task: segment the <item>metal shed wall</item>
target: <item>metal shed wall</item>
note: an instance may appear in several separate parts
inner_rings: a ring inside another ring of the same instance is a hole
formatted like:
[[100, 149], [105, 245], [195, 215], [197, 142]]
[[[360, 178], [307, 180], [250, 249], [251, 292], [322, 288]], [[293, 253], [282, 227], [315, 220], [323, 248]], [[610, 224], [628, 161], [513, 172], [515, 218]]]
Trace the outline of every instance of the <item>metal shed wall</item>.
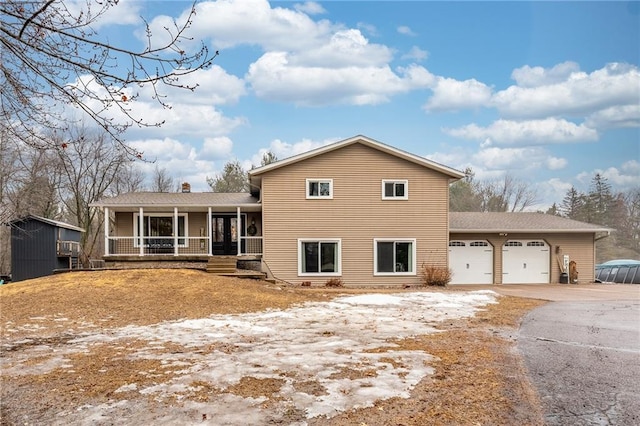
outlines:
[[80, 241], [81, 233], [78, 231], [59, 227], [32, 218], [28, 218], [23, 221], [14, 221], [11, 233], [12, 243], [11, 257], [12, 261], [12, 281], [18, 281], [50, 275], [57, 269], [69, 269], [69, 258], [58, 258], [57, 253], [57, 240]]

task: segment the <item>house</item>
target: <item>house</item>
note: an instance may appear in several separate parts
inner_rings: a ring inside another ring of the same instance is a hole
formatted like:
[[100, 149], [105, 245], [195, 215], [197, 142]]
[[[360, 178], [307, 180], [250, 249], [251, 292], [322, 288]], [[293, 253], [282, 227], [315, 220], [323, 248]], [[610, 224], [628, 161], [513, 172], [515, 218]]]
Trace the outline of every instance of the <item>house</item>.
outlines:
[[57, 270], [68, 270], [78, 267], [81, 234], [85, 230], [69, 224], [33, 215], [29, 215], [23, 218], [17, 219], [9, 223], [11, 230], [11, 255], [12, 281], [19, 281], [53, 274]]
[[[453, 258], [468, 240], [474, 243], [482, 241], [500, 251], [503, 243], [518, 244], [525, 235], [533, 240], [548, 238], [554, 231], [531, 227], [531, 232], [514, 233], [514, 240], [501, 240], [502, 228], [487, 228], [485, 234], [477, 234], [473, 224], [455, 223], [456, 214], [449, 214], [449, 183], [465, 176], [462, 172], [363, 136], [357, 136], [249, 171], [250, 192], [233, 194], [215, 193], [192, 193], [186, 184], [181, 193], [130, 193], [102, 200], [92, 205], [102, 208], [106, 217], [104, 257], [106, 261], [202, 261], [219, 256], [234, 256], [238, 262], [253, 262], [270, 277], [294, 284], [322, 285], [332, 279], [339, 279], [347, 286], [391, 286], [420, 284], [419, 270], [423, 264], [441, 266], [454, 265], [454, 273], [463, 277], [467, 269], [479, 270], [471, 265], [458, 266]], [[561, 240], [544, 243], [549, 247], [579, 245], [581, 253], [593, 253], [594, 234], [601, 228], [586, 226], [579, 230], [564, 233], [572, 242]], [[557, 276], [549, 254], [547, 276], [531, 275], [526, 279], [548, 283]], [[505, 275], [500, 261], [494, 255], [491, 283], [500, 283]], [[477, 276], [489, 282], [483, 271]], [[506, 274], [510, 279], [512, 273], [507, 267]], [[528, 257], [530, 252], [516, 252]]]

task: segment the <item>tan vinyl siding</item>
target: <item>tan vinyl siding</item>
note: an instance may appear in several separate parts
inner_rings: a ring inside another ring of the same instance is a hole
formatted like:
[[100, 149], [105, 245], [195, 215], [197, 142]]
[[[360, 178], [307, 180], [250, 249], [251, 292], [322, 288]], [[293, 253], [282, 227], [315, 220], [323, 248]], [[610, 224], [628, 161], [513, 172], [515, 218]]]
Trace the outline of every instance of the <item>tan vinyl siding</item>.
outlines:
[[[310, 281], [315, 285], [321, 285], [331, 277], [298, 277], [298, 238], [342, 239], [342, 279], [347, 286], [374, 285], [383, 286], [419, 283], [419, 276], [373, 276], [373, 238], [417, 238], [417, 257], [414, 261], [416, 272], [424, 261], [445, 265], [447, 260], [448, 224], [448, 177], [440, 173], [359, 144], [355, 144], [266, 173], [262, 179], [262, 191], [264, 238], [264, 261], [276, 277], [294, 283]], [[333, 199], [306, 199], [306, 182], [308, 178], [333, 179]], [[408, 180], [408, 200], [382, 200], [382, 179]]]
[[562, 255], [568, 254], [571, 260], [576, 260], [579, 276], [579, 283], [586, 283], [593, 282], [595, 278], [595, 242], [593, 233], [565, 233], [513, 234], [509, 233], [506, 237], [495, 234], [466, 233], [451, 233], [450, 240], [487, 240], [494, 248], [494, 281], [497, 285], [502, 283], [502, 246], [508, 240], [544, 240], [550, 247], [550, 283], [558, 283], [560, 278], [560, 270], [558, 258], [562, 261]]

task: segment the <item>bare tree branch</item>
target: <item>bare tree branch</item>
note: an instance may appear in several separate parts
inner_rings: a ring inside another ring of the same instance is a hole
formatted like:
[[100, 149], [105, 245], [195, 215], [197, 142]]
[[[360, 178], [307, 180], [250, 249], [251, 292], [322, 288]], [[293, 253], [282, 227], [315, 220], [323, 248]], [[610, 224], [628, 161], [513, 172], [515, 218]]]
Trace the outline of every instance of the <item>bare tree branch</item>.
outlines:
[[122, 133], [131, 126], [161, 126], [163, 122], [147, 122], [145, 118], [133, 115], [131, 105], [139, 99], [138, 89], [150, 88], [152, 99], [164, 108], [171, 108], [160, 88], [173, 87], [193, 91], [197, 85], [183, 84], [183, 77], [210, 66], [219, 52], [212, 54], [202, 42], [196, 50], [190, 50], [192, 40], [186, 35], [195, 14], [195, 3], [184, 22], [165, 28], [168, 41], [155, 47], [149, 24], [143, 20], [147, 33], [147, 43], [140, 51], [113, 45], [91, 27], [111, 8], [117, 6], [118, 0], [86, 0], [85, 8], [77, 12], [67, 8], [64, 0], [33, 1], [6, 0], [0, 4], [0, 131], [33, 146], [49, 148], [54, 146], [48, 135], [64, 132], [78, 123], [69, 115], [69, 106], [76, 108], [98, 125], [130, 156], [141, 158], [142, 154], [125, 144]]

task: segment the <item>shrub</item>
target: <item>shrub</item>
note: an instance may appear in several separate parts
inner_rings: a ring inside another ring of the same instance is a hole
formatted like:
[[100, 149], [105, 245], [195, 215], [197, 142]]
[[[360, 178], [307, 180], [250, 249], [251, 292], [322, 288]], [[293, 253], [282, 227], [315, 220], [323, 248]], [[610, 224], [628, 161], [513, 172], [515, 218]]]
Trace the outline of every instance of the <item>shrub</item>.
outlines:
[[445, 267], [428, 264], [423, 264], [421, 270], [421, 277], [424, 285], [433, 286], [446, 286], [450, 282], [452, 277], [452, 273], [450, 269]]
[[336, 277], [337, 278], [332, 278], [326, 281], [325, 283], [325, 287], [344, 287], [344, 283], [343, 282], [341, 279]]

